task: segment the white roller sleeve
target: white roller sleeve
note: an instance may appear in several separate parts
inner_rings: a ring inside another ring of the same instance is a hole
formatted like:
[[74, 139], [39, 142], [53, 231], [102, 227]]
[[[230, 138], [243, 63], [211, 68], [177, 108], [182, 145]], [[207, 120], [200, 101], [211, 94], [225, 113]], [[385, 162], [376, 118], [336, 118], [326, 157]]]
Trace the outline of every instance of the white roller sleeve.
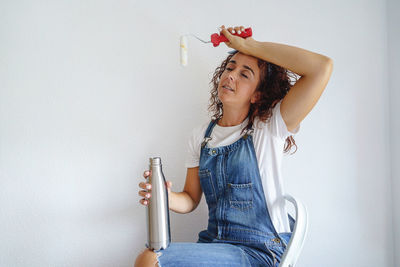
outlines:
[[186, 66], [187, 64], [187, 56], [188, 58], [187, 45], [188, 44], [187, 37], [185, 36], [181, 36], [180, 39], [180, 61], [182, 66]]

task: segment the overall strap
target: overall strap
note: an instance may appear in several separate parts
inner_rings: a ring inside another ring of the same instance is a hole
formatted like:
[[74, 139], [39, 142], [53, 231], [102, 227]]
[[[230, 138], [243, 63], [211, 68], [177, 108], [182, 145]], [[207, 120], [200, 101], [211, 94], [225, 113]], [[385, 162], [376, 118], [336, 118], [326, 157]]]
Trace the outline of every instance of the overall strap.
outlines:
[[243, 136], [244, 139], [248, 139], [246, 138], [250, 136], [250, 135], [252, 136], [254, 132], [254, 124], [253, 126], [252, 124], [250, 129], [245, 129], [245, 134]]
[[204, 139], [201, 146], [202, 148], [206, 145], [208, 141], [212, 139], [210, 136], [212, 131], [212, 130], [216, 124], [217, 120], [211, 120], [205, 133]]
[[252, 129], [247, 129], [246, 128], [245, 133], [243, 137], [245, 139], [247, 139], [248, 136], [253, 135], [254, 131], [254, 128], [250, 128]]

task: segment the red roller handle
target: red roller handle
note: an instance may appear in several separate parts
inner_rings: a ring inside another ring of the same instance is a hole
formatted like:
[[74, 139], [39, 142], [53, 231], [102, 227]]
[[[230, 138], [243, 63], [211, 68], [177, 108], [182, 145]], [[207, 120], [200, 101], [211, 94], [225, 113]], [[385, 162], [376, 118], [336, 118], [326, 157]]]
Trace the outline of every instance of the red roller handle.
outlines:
[[[230, 41], [222, 34], [220, 35], [217, 33], [215, 33], [211, 35], [211, 42], [212, 42], [214, 47], [218, 46], [221, 42], [226, 42]], [[252, 30], [249, 26], [249, 28], [247, 28], [239, 34], [238, 35], [236, 31], [233, 35], [238, 36], [244, 38], [251, 37], [252, 35]]]

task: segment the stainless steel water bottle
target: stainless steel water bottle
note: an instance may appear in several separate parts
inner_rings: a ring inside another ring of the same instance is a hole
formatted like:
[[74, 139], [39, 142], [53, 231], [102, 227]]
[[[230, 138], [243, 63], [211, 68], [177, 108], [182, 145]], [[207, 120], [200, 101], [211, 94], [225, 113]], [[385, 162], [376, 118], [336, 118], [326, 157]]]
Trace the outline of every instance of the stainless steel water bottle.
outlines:
[[150, 159], [150, 168], [151, 172], [147, 182], [152, 185], [151, 192], [151, 196], [147, 209], [147, 219], [148, 241], [146, 245], [149, 248], [153, 250], [166, 249], [169, 245], [171, 240], [170, 235], [169, 204], [168, 206], [168, 194], [165, 177], [162, 171], [161, 157], [155, 157]]

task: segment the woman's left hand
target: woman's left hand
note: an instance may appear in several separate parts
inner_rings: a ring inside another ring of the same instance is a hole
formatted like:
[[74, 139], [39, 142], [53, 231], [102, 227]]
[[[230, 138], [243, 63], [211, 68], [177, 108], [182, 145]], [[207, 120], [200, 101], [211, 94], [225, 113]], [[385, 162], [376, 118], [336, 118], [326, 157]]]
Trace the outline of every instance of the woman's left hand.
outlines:
[[223, 25], [219, 28], [221, 28], [221, 34], [223, 34], [228, 40], [229, 41], [224, 43], [229, 47], [232, 48], [241, 52], [243, 52], [247, 42], [255, 40], [251, 37], [244, 38], [234, 35], [232, 35], [236, 33], [239, 34], [244, 31], [245, 27], [244, 26], [240, 26], [234, 27], [235, 28], [230, 27], [226, 29], [224, 25]]

